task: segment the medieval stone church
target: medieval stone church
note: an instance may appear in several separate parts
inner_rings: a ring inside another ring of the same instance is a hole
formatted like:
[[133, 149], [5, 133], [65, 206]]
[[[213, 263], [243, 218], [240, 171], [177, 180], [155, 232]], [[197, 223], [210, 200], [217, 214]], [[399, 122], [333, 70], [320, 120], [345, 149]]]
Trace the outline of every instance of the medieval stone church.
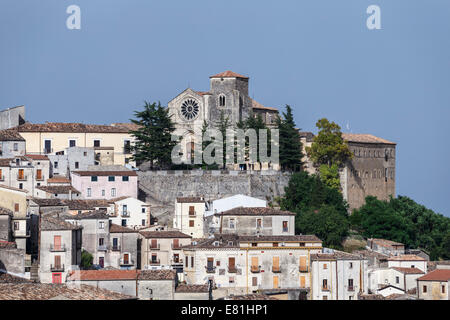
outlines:
[[183, 137], [182, 146], [182, 150], [188, 160], [191, 158], [191, 150], [193, 150], [195, 137], [194, 132], [201, 132], [205, 120], [211, 128], [220, 120], [221, 114], [228, 118], [233, 126], [241, 120], [244, 120], [250, 116], [260, 114], [269, 127], [274, 124], [278, 112], [277, 108], [265, 107], [249, 97], [249, 77], [244, 76], [231, 71], [226, 71], [215, 75], [210, 76], [210, 87], [209, 91], [198, 91], [188, 88], [182, 92], [168, 103], [168, 108], [176, 127], [174, 134]]

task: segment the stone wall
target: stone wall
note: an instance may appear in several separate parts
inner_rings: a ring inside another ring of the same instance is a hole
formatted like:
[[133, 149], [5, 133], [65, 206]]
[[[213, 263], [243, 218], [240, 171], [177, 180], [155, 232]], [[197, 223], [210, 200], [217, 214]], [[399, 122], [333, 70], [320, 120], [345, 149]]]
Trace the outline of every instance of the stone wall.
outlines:
[[6, 272], [18, 276], [25, 277], [25, 251], [21, 249], [9, 248], [0, 248], [0, 271]]
[[228, 171], [222, 170], [213, 171], [194, 170], [190, 171], [138, 171], [139, 191], [139, 198], [152, 206], [151, 209], [152, 215], [158, 218], [162, 222], [173, 221], [175, 200], [177, 197], [196, 196], [203, 196], [206, 201], [219, 199], [237, 194], [242, 194], [270, 201], [275, 197], [280, 196], [284, 194], [284, 188], [288, 185], [290, 174], [277, 171]]
[[10, 108], [0, 111], [0, 130], [6, 129], [18, 126], [19, 125], [25, 123], [25, 106], [17, 106], [19, 107], [14, 107]]

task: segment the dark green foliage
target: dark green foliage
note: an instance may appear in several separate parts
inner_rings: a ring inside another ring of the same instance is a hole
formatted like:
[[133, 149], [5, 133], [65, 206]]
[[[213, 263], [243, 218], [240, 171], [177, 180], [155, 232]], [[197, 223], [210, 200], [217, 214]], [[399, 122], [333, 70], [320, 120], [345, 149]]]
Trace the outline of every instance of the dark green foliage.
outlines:
[[450, 256], [450, 218], [438, 214], [407, 197], [399, 196], [398, 198], [392, 199], [388, 202], [378, 200], [374, 197], [366, 197], [366, 203], [358, 210], [354, 210], [350, 220], [353, 227], [358, 230], [366, 237], [383, 238], [404, 243], [409, 248], [419, 248], [424, 250], [429, 254], [431, 259], [436, 259], [441, 258], [448, 259]]
[[167, 109], [158, 104], [145, 102], [144, 109], [143, 111], [136, 111], [135, 115], [138, 120], [131, 119], [132, 123], [136, 124], [140, 127], [136, 130], [130, 132], [136, 139], [135, 145], [133, 149], [135, 153], [132, 159], [139, 163], [149, 161], [150, 167], [167, 168], [171, 166], [171, 154], [173, 147], [178, 143], [175, 141], [171, 141], [171, 136], [175, 128]]
[[276, 120], [276, 124], [279, 130], [279, 153], [280, 163], [282, 170], [294, 170], [301, 169], [303, 166], [302, 157], [303, 159], [302, 145], [299, 134], [298, 130], [295, 124], [292, 112], [292, 108], [288, 105], [286, 105], [286, 112], [283, 113], [283, 118], [278, 117]]
[[93, 264], [93, 256], [88, 251], [82, 250], [81, 255], [81, 261], [80, 268], [86, 270], [88, 270], [92, 268]]

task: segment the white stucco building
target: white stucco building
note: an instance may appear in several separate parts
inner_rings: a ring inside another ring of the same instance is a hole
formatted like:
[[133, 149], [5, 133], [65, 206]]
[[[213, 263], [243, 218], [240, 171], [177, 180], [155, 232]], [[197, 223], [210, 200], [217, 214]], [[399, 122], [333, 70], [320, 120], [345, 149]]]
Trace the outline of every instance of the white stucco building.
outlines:
[[173, 222], [173, 227], [181, 232], [189, 235], [195, 238], [200, 238], [204, 237], [205, 202], [202, 197], [178, 197], [175, 202], [175, 214]]

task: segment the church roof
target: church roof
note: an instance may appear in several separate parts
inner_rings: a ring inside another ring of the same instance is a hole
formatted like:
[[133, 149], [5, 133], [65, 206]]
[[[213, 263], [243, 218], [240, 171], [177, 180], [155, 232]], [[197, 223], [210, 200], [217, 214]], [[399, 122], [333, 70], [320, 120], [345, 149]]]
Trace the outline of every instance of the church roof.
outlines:
[[244, 76], [234, 72], [228, 70], [217, 74], [209, 77], [212, 78], [241, 78], [248, 79], [248, 77]]
[[252, 108], [254, 109], [258, 109], [269, 110], [278, 112], [278, 109], [276, 108], [263, 106], [263, 105], [252, 99], [251, 98], [252, 104]]
[[351, 142], [370, 143], [376, 143], [391, 144], [395, 145], [396, 143], [375, 136], [370, 134], [360, 134], [346, 133], [342, 133], [342, 138], [347, 141]]

